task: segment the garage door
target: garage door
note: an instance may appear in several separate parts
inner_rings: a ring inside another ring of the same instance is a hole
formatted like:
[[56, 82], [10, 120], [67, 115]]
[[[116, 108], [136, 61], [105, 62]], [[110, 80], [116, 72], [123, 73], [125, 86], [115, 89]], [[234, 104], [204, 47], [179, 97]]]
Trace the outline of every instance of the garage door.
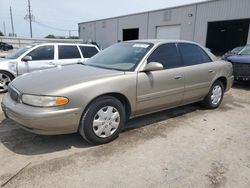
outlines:
[[179, 25], [176, 25], [172, 26], [161, 26], [157, 27], [156, 34], [156, 38], [159, 39], [180, 39], [180, 34], [181, 26]]

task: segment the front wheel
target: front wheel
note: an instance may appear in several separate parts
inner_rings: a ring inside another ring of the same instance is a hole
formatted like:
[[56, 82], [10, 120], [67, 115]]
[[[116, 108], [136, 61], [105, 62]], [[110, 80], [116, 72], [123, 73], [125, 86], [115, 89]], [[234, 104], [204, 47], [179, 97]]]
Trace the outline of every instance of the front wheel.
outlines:
[[79, 131], [82, 137], [87, 141], [94, 144], [104, 144], [112, 141], [118, 137], [124, 125], [125, 121], [125, 112], [123, 104], [117, 99], [113, 97], [109, 96], [103, 96], [105, 97], [100, 97], [90, 104], [85, 112], [82, 117], [80, 122]]
[[8, 84], [15, 78], [9, 73], [4, 71], [0, 71], [0, 93], [4, 93], [8, 91]]
[[202, 101], [202, 105], [207, 108], [210, 109], [214, 109], [219, 107], [222, 101], [224, 94], [224, 87], [221, 81], [216, 81], [212, 86], [208, 94], [204, 100]]

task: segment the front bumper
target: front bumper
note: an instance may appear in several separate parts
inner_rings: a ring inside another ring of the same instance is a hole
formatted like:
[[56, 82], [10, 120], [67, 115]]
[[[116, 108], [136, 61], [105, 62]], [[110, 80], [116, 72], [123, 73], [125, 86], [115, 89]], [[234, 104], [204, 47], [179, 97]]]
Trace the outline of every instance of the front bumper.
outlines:
[[231, 76], [227, 78], [227, 88], [224, 90], [227, 91], [231, 89], [234, 82], [234, 76]]
[[235, 79], [235, 80], [244, 81], [250, 81], [250, 64], [248, 63], [233, 63], [233, 72]]
[[11, 119], [20, 124], [20, 126], [28, 131], [38, 134], [49, 135], [64, 134], [77, 132], [82, 112], [82, 109], [78, 108], [65, 109], [53, 108], [42, 108], [29, 106], [21, 103], [18, 103], [11, 99], [11, 98], [8, 92], [4, 97], [1, 105], [4, 112], [7, 117]]

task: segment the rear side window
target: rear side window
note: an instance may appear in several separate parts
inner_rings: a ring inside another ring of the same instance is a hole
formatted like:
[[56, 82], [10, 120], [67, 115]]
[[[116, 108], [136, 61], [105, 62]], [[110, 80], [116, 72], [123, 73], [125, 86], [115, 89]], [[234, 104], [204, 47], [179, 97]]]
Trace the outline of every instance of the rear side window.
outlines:
[[211, 60], [210, 58], [202, 48], [194, 44], [183, 43], [179, 43], [178, 46], [180, 50], [183, 60], [184, 64], [187, 66], [200, 64], [204, 63], [211, 62]]
[[53, 60], [54, 58], [54, 47], [53, 45], [49, 45], [47, 46], [42, 46], [37, 48], [33, 50], [29, 53], [28, 52], [27, 56], [31, 56], [32, 57], [32, 61], [45, 60]]
[[156, 50], [152, 53], [148, 59], [148, 63], [151, 62], [157, 62], [162, 64], [164, 68], [165, 69], [176, 68], [182, 66], [181, 61], [181, 59], [175, 43], [170, 43], [168, 44], [164, 44], [155, 49]]
[[71, 45], [73, 46], [67, 45], [59, 45], [58, 47], [59, 55], [59, 59], [72, 59], [81, 58], [79, 51], [77, 47], [78, 46]]
[[98, 51], [95, 47], [87, 46], [79, 46], [82, 53], [84, 57], [85, 58], [89, 58], [93, 56], [98, 53]]

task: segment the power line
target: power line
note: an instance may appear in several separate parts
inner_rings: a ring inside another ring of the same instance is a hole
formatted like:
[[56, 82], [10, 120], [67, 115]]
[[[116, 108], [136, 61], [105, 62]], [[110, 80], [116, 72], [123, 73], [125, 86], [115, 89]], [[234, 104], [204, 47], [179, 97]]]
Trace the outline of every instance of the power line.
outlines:
[[65, 29], [55, 27], [42, 23], [38, 21], [33, 20], [33, 22], [43, 27], [44, 27], [55, 30], [62, 31], [77, 31], [79, 30]]

